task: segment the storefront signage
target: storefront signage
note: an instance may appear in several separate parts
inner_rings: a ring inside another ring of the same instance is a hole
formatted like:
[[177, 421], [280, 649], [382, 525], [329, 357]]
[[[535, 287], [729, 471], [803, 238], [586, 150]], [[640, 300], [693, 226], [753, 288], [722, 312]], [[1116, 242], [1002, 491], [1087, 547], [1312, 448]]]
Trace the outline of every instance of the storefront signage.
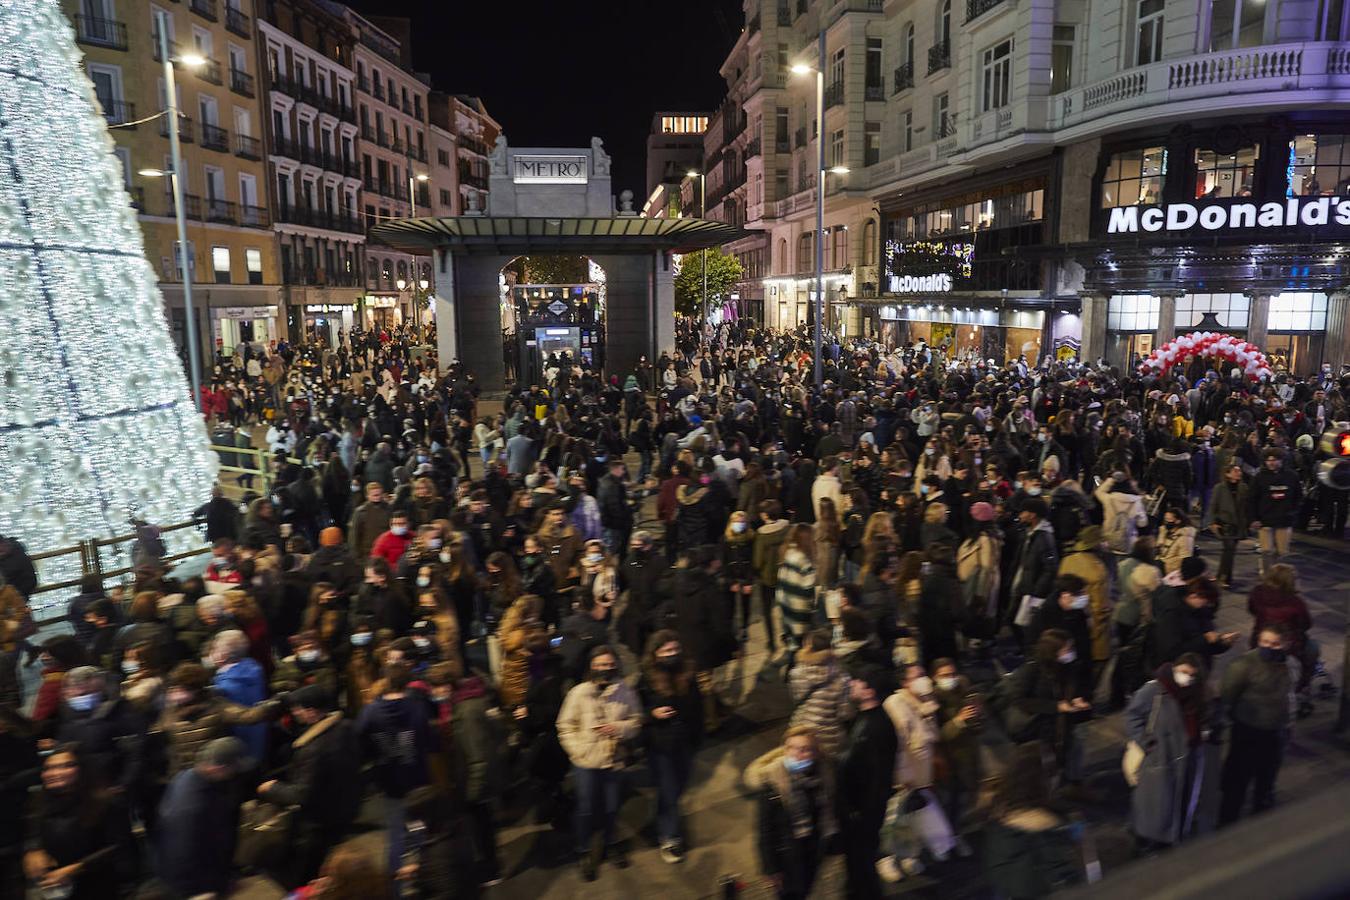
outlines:
[[1350, 200], [1332, 197], [1293, 198], [1261, 203], [1238, 201], [1227, 201], [1211, 203], [1176, 203], [1163, 206], [1114, 208], [1109, 211], [1107, 234], [1127, 234], [1143, 232], [1183, 232], [1198, 228], [1209, 231], [1230, 230], [1267, 230], [1297, 227], [1350, 226]]
[[513, 160], [513, 182], [518, 183], [586, 184], [588, 180], [589, 157], [585, 155], [514, 155]]
[[251, 320], [274, 318], [277, 314], [277, 306], [263, 306], [249, 307], [211, 307], [211, 315], [216, 319]]
[[394, 296], [367, 295], [365, 299], [365, 306], [368, 308], [382, 308], [386, 309], [398, 307], [398, 298]]
[[951, 275], [945, 274], [936, 274], [923, 276], [912, 276], [908, 275], [891, 278], [891, 290], [896, 293], [941, 293], [950, 292], [953, 288], [953, 280]]
[[304, 307], [305, 313], [341, 313], [351, 309], [351, 305], [329, 304], [309, 304]]

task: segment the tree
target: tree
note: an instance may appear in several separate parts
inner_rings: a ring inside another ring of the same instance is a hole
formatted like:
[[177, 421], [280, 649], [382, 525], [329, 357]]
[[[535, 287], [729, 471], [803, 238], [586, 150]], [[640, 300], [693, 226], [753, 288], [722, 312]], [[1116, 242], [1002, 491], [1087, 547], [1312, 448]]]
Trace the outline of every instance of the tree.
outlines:
[[[18, 537], [33, 555], [127, 532], [130, 514], [162, 526], [186, 522], [210, 497], [218, 465], [175, 347], [157, 281], [123, 185], [123, 175], [69, 26], [55, 3], [13, 2], [0, 4], [6, 91], [0, 129], [0, 232], [4, 237], [0, 301], [0, 533]], [[64, 554], [38, 562], [42, 581], [49, 583], [80, 576], [78, 557]], [[167, 536], [174, 552], [195, 539], [188, 530]], [[60, 598], [36, 602], [34, 612]]]
[[537, 284], [584, 284], [589, 282], [589, 270], [587, 257], [581, 256], [543, 255], [531, 257], [522, 257], [517, 262], [519, 266], [518, 273], [523, 279], [518, 283]]
[[717, 247], [682, 255], [680, 271], [675, 278], [674, 284], [676, 311], [682, 315], [700, 315], [703, 310], [703, 268], [705, 256], [707, 264], [707, 297], [709, 308], [714, 308], [723, 302], [743, 276], [743, 268], [735, 257], [722, 253]]

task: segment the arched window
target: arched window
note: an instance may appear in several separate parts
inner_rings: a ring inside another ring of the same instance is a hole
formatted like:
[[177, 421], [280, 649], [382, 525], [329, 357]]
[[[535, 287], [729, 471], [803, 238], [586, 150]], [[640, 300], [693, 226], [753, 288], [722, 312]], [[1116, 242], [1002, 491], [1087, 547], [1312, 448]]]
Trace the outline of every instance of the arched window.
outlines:
[[799, 235], [797, 269], [798, 272], [805, 272], [814, 270], [813, 236], [810, 231]]
[[950, 49], [951, 29], [951, 0], [943, 0], [939, 13], [936, 32], [936, 44], [942, 47]]
[[911, 64], [915, 62], [915, 25], [911, 22], [905, 26], [903, 44], [903, 57], [901, 62]]
[[877, 225], [875, 220], [868, 219], [865, 223], [863, 229], [863, 264], [870, 266], [876, 264], [877, 256]]
[[392, 283], [393, 277], [392, 261], [386, 258], [380, 262], [381, 272], [381, 276], [384, 281]]
[[777, 269], [780, 274], [785, 274], [791, 271], [790, 262], [788, 255], [788, 244], [785, 238], [780, 238], [778, 242], [778, 246]]
[[399, 260], [397, 264], [397, 280], [407, 281], [407, 264], [405, 260]]

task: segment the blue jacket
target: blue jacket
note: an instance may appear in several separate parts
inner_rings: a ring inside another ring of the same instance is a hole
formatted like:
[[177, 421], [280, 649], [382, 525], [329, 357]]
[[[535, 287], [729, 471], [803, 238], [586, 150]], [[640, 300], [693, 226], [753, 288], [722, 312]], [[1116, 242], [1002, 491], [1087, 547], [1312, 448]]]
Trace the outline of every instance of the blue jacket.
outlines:
[[[216, 674], [213, 684], [220, 695], [242, 706], [250, 707], [268, 698], [266, 682], [261, 665], [251, 657], [246, 657], [223, 671]], [[261, 763], [266, 760], [268, 724], [232, 727], [231, 733], [247, 745], [249, 754]]]

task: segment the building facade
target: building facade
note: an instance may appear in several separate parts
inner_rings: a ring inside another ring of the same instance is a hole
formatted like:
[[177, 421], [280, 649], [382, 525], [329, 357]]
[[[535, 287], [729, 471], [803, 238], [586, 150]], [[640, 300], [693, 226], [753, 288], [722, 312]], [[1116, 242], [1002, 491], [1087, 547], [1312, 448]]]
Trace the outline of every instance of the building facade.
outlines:
[[[431, 209], [430, 145], [427, 121], [428, 77], [412, 72], [408, 45], [409, 21], [388, 18], [377, 23], [345, 8], [343, 14], [353, 31], [360, 161], [363, 187], [361, 203], [367, 229], [383, 221], [428, 213]], [[372, 244], [366, 248], [365, 288], [360, 318], [363, 328], [424, 324], [429, 318], [425, 301], [430, 294], [420, 283], [431, 284], [431, 260]]]
[[833, 326], [897, 343], [924, 340], [961, 355], [1002, 358], [1081, 355], [1122, 365], [1203, 319], [1264, 346], [1277, 364], [1301, 372], [1347, 360], [1340, 198], [1350, 187], [1342, 161], [1350, 28], [1345, 3], [1322, 0], [1091, 0], [1068, 5], [1026, 0], [773, 0], [747, 0], [745, 30], [728, 60], [728, 102], [738, 103], [758, 154], [746, 154], [746, 225], [769, 236], [764, 320], [778, 326], [806, 320], [812, 292], [805, 274], [814, 267], [815, 92], [786, 73], [795, 62], [818, 66], [823, 33], [826, 166], [846, 165], [848, 174], [825, 176], [825, 266]]
[[432, 91], [429, 96], [429, 116], [434, 152], [431, 169], [432, 174], [433, 204], [436, 215], [462, 215], [471, 210], [486, 211], [490, 175], [488, 155], [502, 131], [501, 126], [488, 114], [482, 101], [476, 97]]
[[201, 64], [175, 63], [183, 166], [181, 173], [188, 235], [187, 276], [192, 279], [196, 325], [205, 361], [213, 351], [231, 355], [242, 341], [268, 341], [282, 335], [281, 274], [268, 206], [257, 77], [256, 28], [248, 0], [198, 0], [163, 5], [142, 0], [66, 0], [62, 5], [70, 19], [120, 158], [130, 199], [139, 212], [147, 257], [158, 273], [170, 323], [179, 346], [185, 350], [184, 265], [178, 252], [175, 213], [168, 176], [171, 169], [168, 123], [161, 114], [167, 103], [158, 35], [163, 28], [172, 60], [201, 56]]
[[365, 225], [360, 212], [361, 171], [359, 162], [352, 32], [345, 21], [311, 0], [261, 0], [258, 21], [258, 71], [262, 74], [267, 158], [273, 227], [277, 235], [286, 304], [288, 333], [293, 340], [321, 340], [333, 347], [352, 330], [362, 292]]
[[[652, 126], [646, 142], [646, 202], [641, 214], [648, 217], [678, 217], [686, 213], [681, 204], [682, 185], [691, 172], [703, 173], [704, 138], [710, 116], [706, 113], [664, 111], [653, 115]], [[691, 214], [700, 214], [696, 207]]]

